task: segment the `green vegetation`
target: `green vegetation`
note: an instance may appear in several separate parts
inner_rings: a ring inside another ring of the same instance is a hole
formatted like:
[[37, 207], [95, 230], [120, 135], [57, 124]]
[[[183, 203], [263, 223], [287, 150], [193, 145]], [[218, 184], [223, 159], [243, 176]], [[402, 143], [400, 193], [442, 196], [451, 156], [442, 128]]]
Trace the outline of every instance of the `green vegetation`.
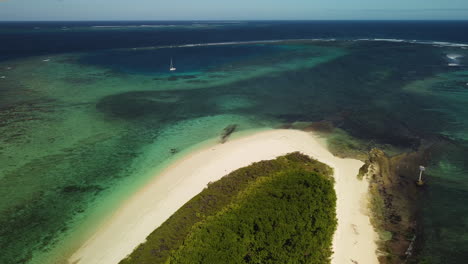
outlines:
[[358, 179], [361, 180], [368, 174], [370, 167], [371, 163], [368, 161], [366, 161], [364, 165], [359, 169], [359, 172], [357, 176]]
[[335, 211], [336, 197], [333, 187], [332, 169], [328, 166], [299, 153], [292, 153], [273, 160], [259, 162], [233, 172], [216, 182], [212, 183], [203, 191], [187, 203], [149, 236], [146, 242], [137, 247], [133, 253], [120, 263], [124, 264], [137, 263], [141, 264], [152, 263], [323, 263], [330, 263], [332, 237], [337, 224]]

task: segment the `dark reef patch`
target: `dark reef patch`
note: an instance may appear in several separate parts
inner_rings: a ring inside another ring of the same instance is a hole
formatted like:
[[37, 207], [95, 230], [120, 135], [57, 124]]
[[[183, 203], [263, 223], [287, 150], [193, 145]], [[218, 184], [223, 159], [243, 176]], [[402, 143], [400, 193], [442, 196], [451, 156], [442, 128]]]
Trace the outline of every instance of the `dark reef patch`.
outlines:
[[[369, 158], [363, 168], [368, 173], [363, 172], [370, 180], [370, 208], [373, 216], [371, 221], [379, 232], [380, 238], [379, 249], [381, 253], [379, 260], [381, 264], [417, 263], [421, 260], [418, 255], [424, 242], [423, 227], [423, 214], [426, 204], [424, 198], [427, 194], [427, 187], [416, 184], [418, 178], [420, 165], [427, 166], [433, 162], [435, 158], [449, 142], [442, 140], [436, 140], [431, 142], [427, 142], [415, 152], [405, 153], [390, 157], [380, 150], [374, 148], [369, 154]], [[432, 185], [432, 179], [426, 180], [428, 185]]]
[[174, 81], [181, 80], [194, 79], [198, 77], [195, 75], [173, 75], [175, 76], [171, 76], [166, 79], [169, 81]]
[[167, 93], [139, 91], [141, 92], [130, 92], [109, 96], [102, 99], [97, 103], [96, 108], [100, 111], [115, 116], [126, 119], [131, 119], [143, 117], [150, 115], [157, 115], [161, 116], [166, 115], [170, 116], [175, 110], [175, 102], [167, 101]]

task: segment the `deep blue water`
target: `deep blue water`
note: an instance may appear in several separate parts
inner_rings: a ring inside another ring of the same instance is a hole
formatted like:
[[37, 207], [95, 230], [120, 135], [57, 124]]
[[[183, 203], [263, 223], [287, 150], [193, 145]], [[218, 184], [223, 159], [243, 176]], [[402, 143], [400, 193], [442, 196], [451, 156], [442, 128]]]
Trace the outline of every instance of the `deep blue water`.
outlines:
[[[133, 50], [114, 50], [90, 53], [80, 59], [80, 63], [92, 65], [103, 66], [119, 71], [127, 73], [145, 73], [149, 74], [160, 73], [167, 73], [171, 57], [175, 66], [182, 65], [177, 72], [196, 72], [202, 70], [207, 70], [211, 67], [223, 64], [227, 64], [242, 59], [265, 55], [270, 52], [279, 52], [283, 49], [279, 46], [239, 45], [230, 45], [228, 46], [215, 46], [191, 47], [180, 49], [162, 49], [140, 50], [136, 52]], [[198, 59], [202, 56], [203, 60]]]
[[[318, 38], [354, 39], [359, 38], [393, 38], [413, 40], [440, 41], [468, 43], [468, 21], [282, 21], [247, 21], [239, 23], [213, 22], [200, 21], [180, 22], [144, 21], [128, 22], [101, 22], [0, 22], [0, 60], [4, 59], [31, 55], [96, 50], [114, 48], [129, 48], [151, 46], [236, 41]], [[148, 27], [128, 28], [120, 30], [101, 28], [97, 29], [92, 26], [110, 26], [166, 25], [189, 26], [199, 24], [203, 25], [196, 28], [184, 28], [170, 27], [154, 28]]]

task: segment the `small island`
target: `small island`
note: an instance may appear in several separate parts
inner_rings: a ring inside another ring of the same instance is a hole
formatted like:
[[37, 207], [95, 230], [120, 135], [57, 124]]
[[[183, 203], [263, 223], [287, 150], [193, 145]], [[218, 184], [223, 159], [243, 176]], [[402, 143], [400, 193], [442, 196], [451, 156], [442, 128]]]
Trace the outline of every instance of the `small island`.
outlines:
[[130, 256], [119, 263], [125, 264], [164, 263], [330, 263], [332, 241], [337, 222], [335, 209], [336, 205], [336, 195], [333, 186], [333, 170], [328, 166], [297, 152], [271, 160], [258, 162], [235, 171], [210, 185], [188, 202], [152, 233], [147, 238], [146, 242], [138, 246]]
[[364, 162], [353, 159], [345, 159], [334, 156], [319, 140], [318, 136], [309, 132], [284, 129], [273, 129], [231, 139], [223, 144], [216, 139], [185, 154], [162, 170], [155, 173], [154, 177], [119, 207], [86, 241], [82, 242], [67, 261], [75, 264], [130, 263], [323, 263], [341, 264], [349, 261], [372, 264], [378, 263], [377, 246], [377, 234], [372, 226], [367, 212], [369, 183], [366, 177], [360, 181], [357, 176]]

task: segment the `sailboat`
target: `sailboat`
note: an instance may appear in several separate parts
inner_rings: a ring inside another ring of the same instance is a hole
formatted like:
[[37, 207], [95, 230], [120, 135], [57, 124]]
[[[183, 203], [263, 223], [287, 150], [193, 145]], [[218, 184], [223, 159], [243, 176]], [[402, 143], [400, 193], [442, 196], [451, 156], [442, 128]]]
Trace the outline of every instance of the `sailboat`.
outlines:
[[170, 71], [174, 71], [177, 69], [173, 66], [173, 62], [171, 57], [170, 70]]

